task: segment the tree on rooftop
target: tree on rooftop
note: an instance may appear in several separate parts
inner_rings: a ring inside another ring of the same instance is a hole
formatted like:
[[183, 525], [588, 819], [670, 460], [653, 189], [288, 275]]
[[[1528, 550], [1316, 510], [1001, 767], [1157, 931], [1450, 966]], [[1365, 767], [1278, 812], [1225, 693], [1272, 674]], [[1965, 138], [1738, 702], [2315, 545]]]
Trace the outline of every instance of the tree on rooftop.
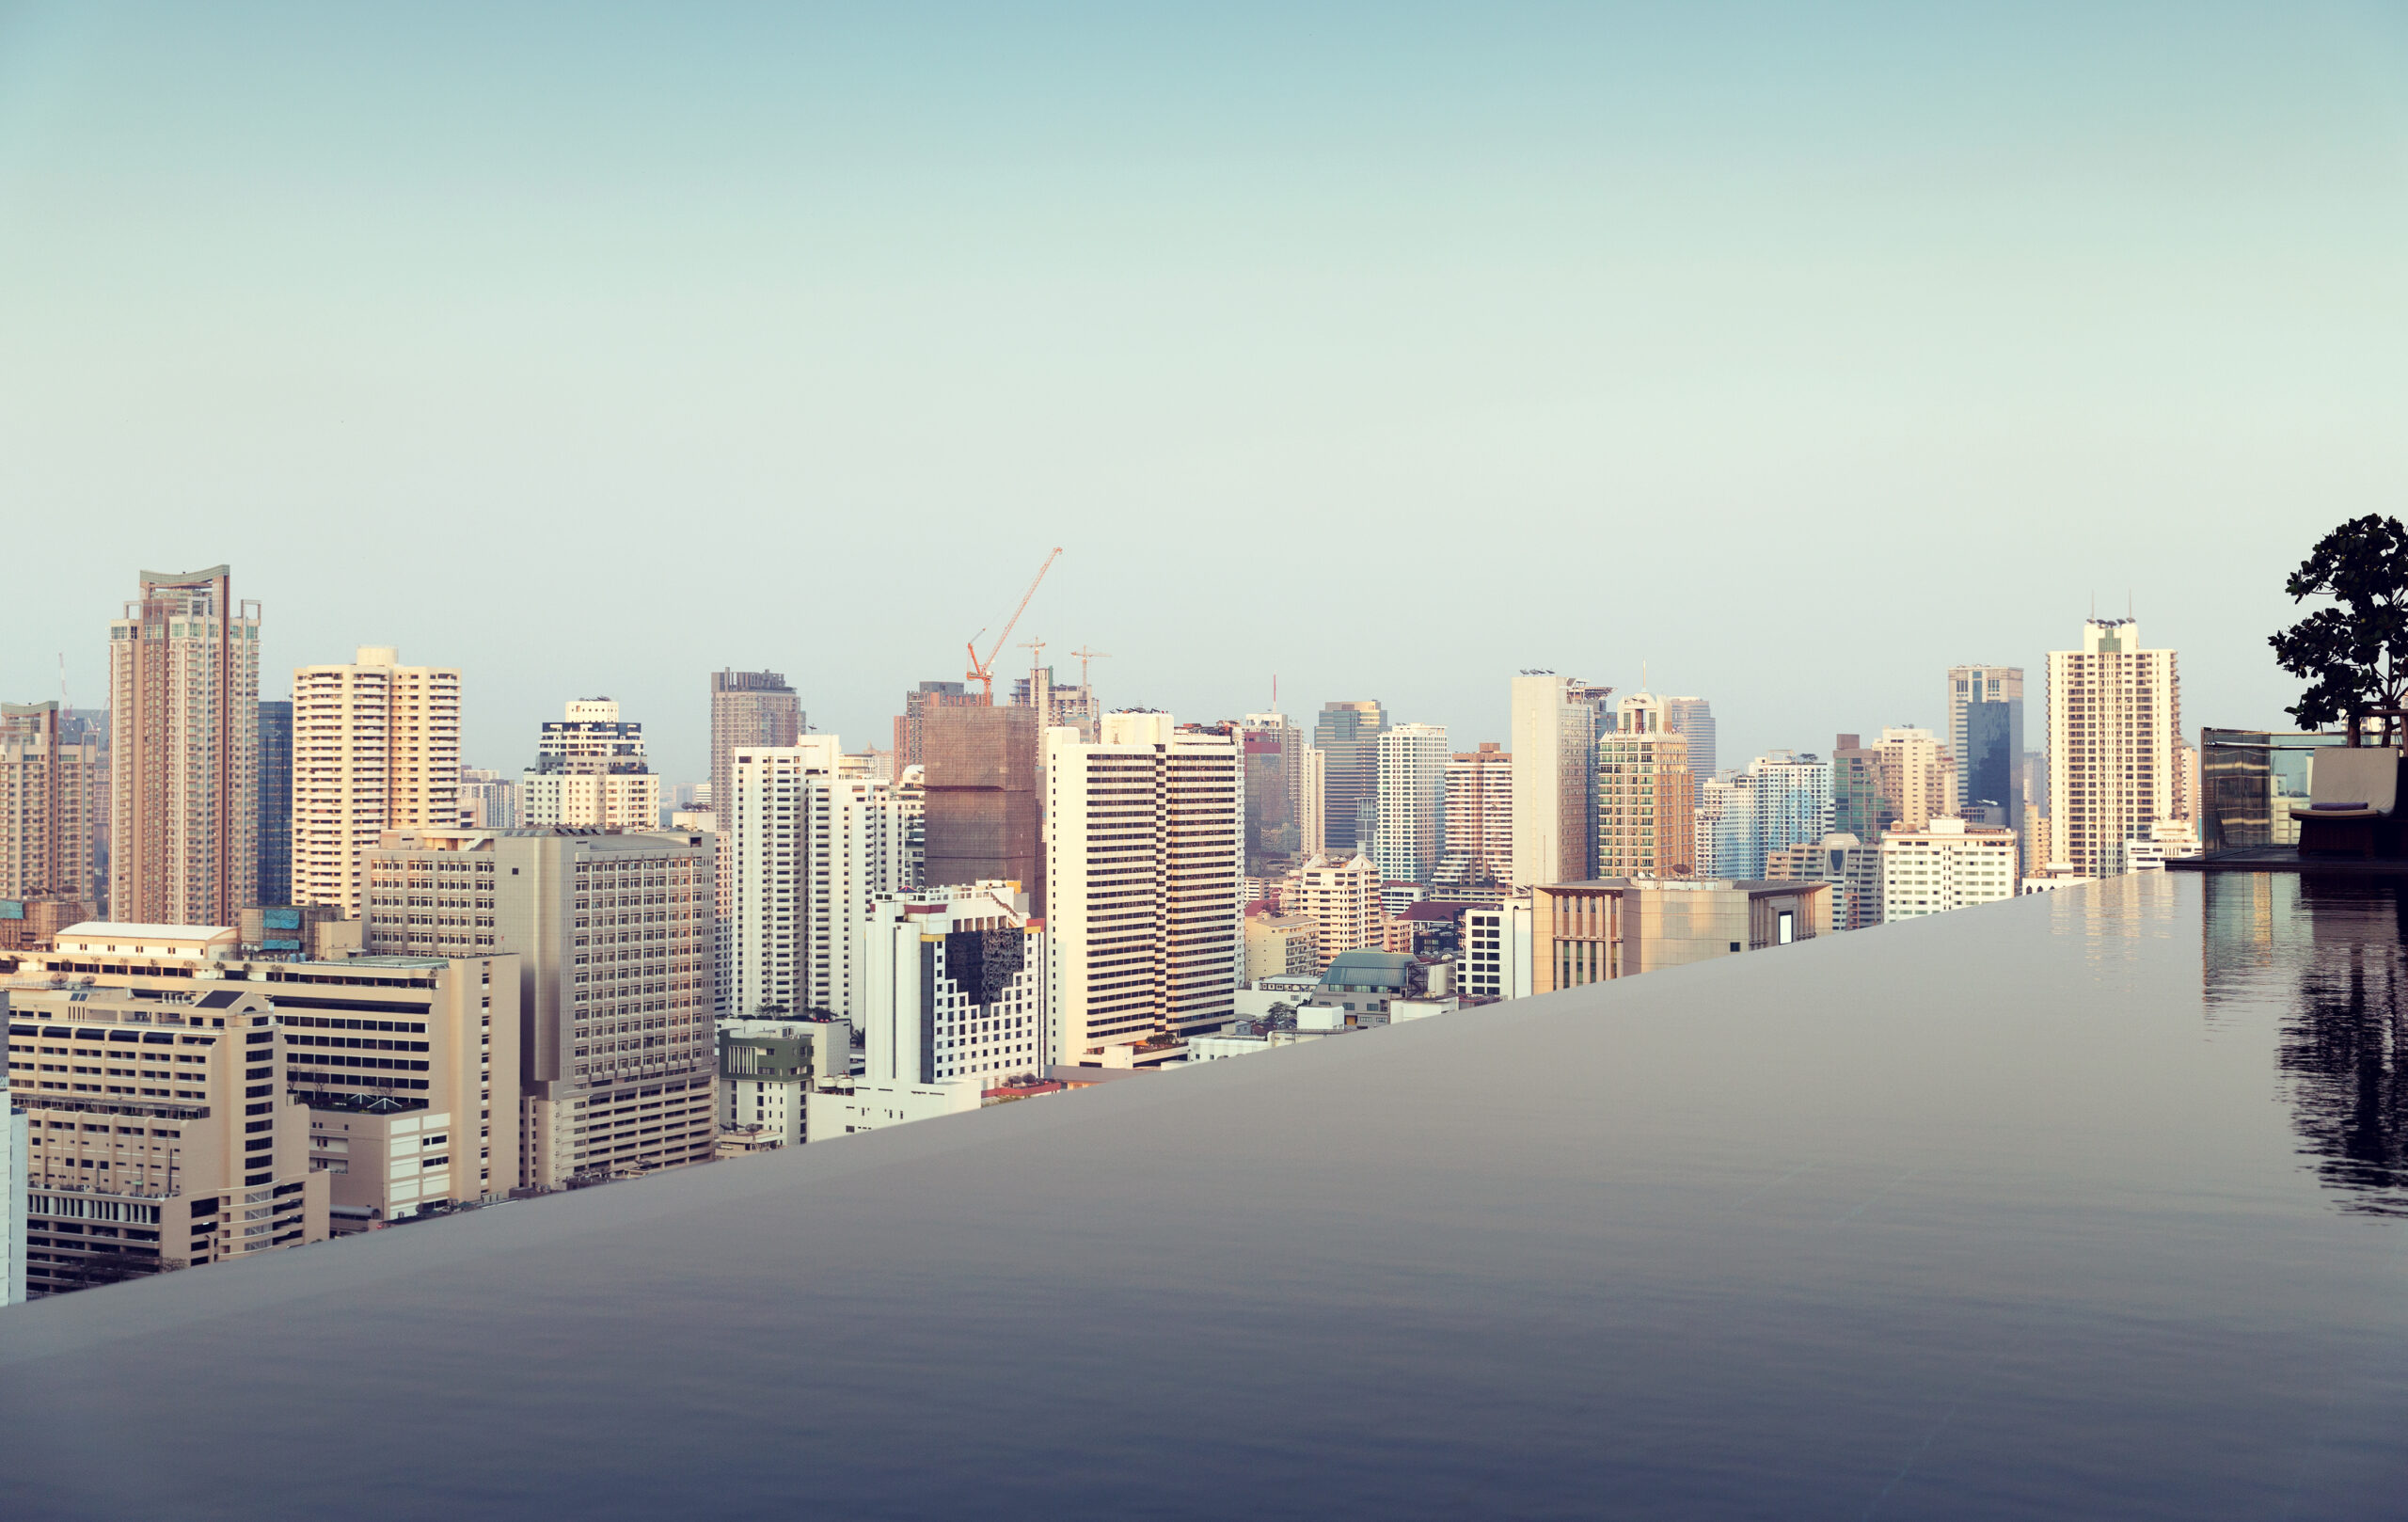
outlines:
[[2309, 683], [2298, 703], [2285, 710], [2310, 730], [2345, 721], [2354, 738], [2360, 718], [2374, 710], [2408, 707], [2408, 531], [2398, 518], [2370, 515], [2343, 523], [2322, 538], [2285, 584], [2294, 602], [2323, 595], [2335, 602], [2269, 639], [2282, 670]]

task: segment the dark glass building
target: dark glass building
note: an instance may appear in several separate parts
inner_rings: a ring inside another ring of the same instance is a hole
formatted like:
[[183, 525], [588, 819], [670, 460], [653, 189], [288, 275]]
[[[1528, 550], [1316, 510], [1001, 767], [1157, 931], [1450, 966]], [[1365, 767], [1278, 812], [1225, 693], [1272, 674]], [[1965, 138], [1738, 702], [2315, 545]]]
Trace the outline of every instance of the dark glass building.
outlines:
[[1314, 733], [1314, 747], [1325, 753], [1323, 795], [1323, 848], [1332, 854], [1370, 848], [1373, 841], [1362, 832], [1364, 826], [1375, 822], [1377, 788], [1377, 737], [1389, 726], [1381, 705], [1375, 701], [1327, 702], [1319, 715]]
[[256, 901], [264, 905], [284, 905], [292, 902], [291, 856], [293, 711], [291, 701], [261, 701], [258, 703], [258, 766], [256, 793], [258, 858]]

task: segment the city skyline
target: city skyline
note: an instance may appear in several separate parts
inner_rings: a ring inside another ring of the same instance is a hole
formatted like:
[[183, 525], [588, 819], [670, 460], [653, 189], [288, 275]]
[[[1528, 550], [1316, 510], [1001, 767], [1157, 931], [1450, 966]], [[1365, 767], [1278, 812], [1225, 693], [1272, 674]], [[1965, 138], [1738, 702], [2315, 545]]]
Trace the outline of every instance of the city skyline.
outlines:
[[[515, 775], [533, 728], [569, 698], [608, 693], [657, 736], [666, 774], [704, 776], [704, 671], [784, 671], [822, 732], [877, 743], [904, 687], [961, 676], [963, 642], [1000, 622], [1050, 545], [1067, 547], [1015, 635], [1113, 653], [1094, 672], [1101, 703], [1221, 717], [1363, 696], [1468, 743], [1507, 737], [1494, 674], [1539, 666], [1715, 701], [1725, 761], [1903, 723], [1940, 730], [1930, 659], [2040, 667], [2059, 627], [2131, 608], [2185, 655], [2201, 722], [2273, 724], [2292, 694], [2261, 642], [2293, 611], [2272, 573], [2331, 522], [2401, 498], [2408, 447], [2382, 423], [2407, 402], [2393, 92], [2367, 59], [2398, 55], [2397, 27], [2340, 8], [2307, 21], [2208, 10], [2062, 18], [1765, 14], [1751, 24], [1513, 9], [1321, 30], [1281, 19], [941, 13], [943, 24], [746, 13], [706, 32], [633, 11], [574, 29], [531, 16], [325, 17], [305, 27], [241, 8], [16, 12], [0, 28], [0, 477], [15, 550], [46, 573], [20, 583], [19, 634], [0, 646], [0, 699], [53, 699], [99, 707], [106, 672], [88, 627], [138, 567], [232, 563], [264, 610], [261, 690], [373, 644], [467, 673], [465, 760]], [[1310, 634], [1288, 610], [1333, 565], [1370, 590], [1401, 586], [1439, 541], [1460, 585], [1501, 592], [1494, 617], [1394, 622], [1360, 645]], [[1761, 656], [1796, 616], [1798, 588], [1844, 565], [1883, 572], [1878, 616], [1916, 635], [1828, 648], [1810, 683]], [[563, 641], [541, 582], [594, 583], [640, 564], [704, 586], [661, 618], [591, 620]], [[363, 573], [397, 524], [445, 563], [405, 595]], [[1159, 524], [1213, 524], [1169, 561]], [[1203, 599], [1144, 593], [1180, 579], [1215, 586]], [[821, 575], [847, 560], [908, 576]]]

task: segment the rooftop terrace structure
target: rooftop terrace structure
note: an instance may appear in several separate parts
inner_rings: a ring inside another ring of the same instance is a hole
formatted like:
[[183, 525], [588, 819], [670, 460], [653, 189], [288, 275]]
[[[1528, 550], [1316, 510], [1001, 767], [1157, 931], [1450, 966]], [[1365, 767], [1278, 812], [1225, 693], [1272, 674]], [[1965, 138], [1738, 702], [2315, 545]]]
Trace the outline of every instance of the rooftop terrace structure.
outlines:
[[[0, 1513], [14, 1516], [757, 1516], [805, 1509], [828, 1516], [2335, 1517], [2395, 1514], [2408, 1487], [2408, 1170], [2402, 886], [2374, 878], [2150, 873], [1210, 1064], [364, 1237], [246, 1266], [99, 1290], [0, 1313], [0, 1429], [35, 1462], [0, 1468]], [[209, 1369], [209, 1400], [156, 1370]]]

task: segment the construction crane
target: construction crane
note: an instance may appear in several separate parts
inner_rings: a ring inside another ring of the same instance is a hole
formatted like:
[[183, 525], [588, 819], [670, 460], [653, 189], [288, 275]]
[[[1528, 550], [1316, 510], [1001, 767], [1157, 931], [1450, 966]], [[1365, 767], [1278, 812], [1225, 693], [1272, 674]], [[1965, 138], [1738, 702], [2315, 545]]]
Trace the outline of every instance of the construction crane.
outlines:
[[977, 634], [967, 643], [971, 667], [966, 679], [981, 684], [987, 705], [992, 706], [992, 663], [1055, 559], [1063, 552], [1061, 547], [1054, 547], [1032, 581], [982, 661], [976, 648]]
[[1093, 658], [1107, 658], [1110, 653], [1095, 651], [1083, 647], [1069, 653], [1078, 658], [1082, 661], [1081, 677], [1081, 684], [1083, 688], [1090, 686], [1089, 665]]

